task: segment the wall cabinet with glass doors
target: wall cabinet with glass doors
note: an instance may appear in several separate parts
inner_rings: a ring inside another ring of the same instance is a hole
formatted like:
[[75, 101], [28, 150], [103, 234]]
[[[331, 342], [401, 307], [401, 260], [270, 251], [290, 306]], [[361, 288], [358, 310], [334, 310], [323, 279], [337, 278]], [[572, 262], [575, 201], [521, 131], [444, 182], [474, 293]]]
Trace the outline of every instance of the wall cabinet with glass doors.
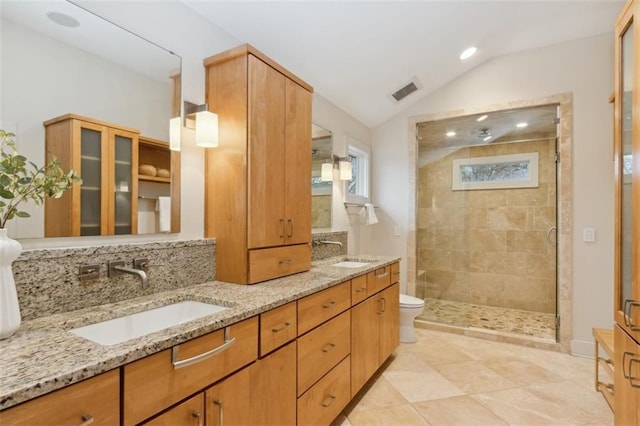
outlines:
[[132, 234], [137, 233], [138, 172], [138, 130], [72, 114], [68, 114], [44, 122], [47, 156], [57, 157], [65, 171], [73, 169], [83, 178], [82, 186], [74, 182], [72, 189], [57, 199], [45, 199], [45, 237], [52, 237], [113, 235]]
[[640, 168], [640, 0], [627, 2], [616, 22], [615, 64], [614, 160], [615, 164], [616, 200], [615, 288], [614, 307], [615, 324], [614, 337], [614, 357], [615, 425], [640, 425], [640, 183], [638, 179]]

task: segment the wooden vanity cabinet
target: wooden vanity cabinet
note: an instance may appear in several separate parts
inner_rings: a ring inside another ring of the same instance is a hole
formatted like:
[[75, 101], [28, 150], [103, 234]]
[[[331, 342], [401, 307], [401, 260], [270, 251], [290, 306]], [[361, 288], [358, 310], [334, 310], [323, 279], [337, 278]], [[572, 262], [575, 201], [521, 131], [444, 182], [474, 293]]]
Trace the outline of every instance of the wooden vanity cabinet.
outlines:
[[[399, 283], [395, 282], [377, 293], [373, 294], [364, 301], [352, 307], [351, 312], [351, 398], [357, 393], [391, 354], [399, 344]], [[379, 270], [369, 274], [368, 278], [373, 274], [375, 286], [380, 284], [380, 278], [374, 278], [385, 273]], [[392, 265], [386, 267], [390, 272]], [[368, 286], [372, 281], [368, 279]]]
[[614, 147], [614, 164], [616, 188], [616, 228], [614, 292], [614, 314], [615, 318], [614, 337], [614, 417], [616, 425], [638, 425], [640, 420], [640, 316], [640, 182], [637, 177], [640, 166], [640, 0], [628, 0], [616, 22], [615, 33]]
[[89, 236], [131, 234], [137, 234], [138, 171], [138, 130], [73, 114], [68, 114], [44, 122], [47, 158], [54, 154], [65, 171], [72, 169], [82, 177], [83, 184], [74, 183], [69, 191], [65, 192], [61, 198], [45, 198], [45, 237]]
[[125, 425], [134, 425], [156, 414], [213, 383], [256, 360], [258, 356], [258, 317], [248, 319], [173, 347], [137, 361], [127, 364], [123, 368], [123, 412]]
[[219, 147], [205, 151], [205, 236], [217, 238], [217, 278], [222, 281], [244, 284], [250, 284], [308, 270], [311, 262], [311, 195], [308, 182], [311, 171], [311, 105], [312, 87], [249, 45], [244, 45], [206, 59], [206, 98], [210, 110], [219, 116]]
[[114, 426], [119, 424], [120, 412], [120, 380], [119, 369], [115, 369], [37, 398], [0, 412], [0, 425], [90, 425], [97, 425]]

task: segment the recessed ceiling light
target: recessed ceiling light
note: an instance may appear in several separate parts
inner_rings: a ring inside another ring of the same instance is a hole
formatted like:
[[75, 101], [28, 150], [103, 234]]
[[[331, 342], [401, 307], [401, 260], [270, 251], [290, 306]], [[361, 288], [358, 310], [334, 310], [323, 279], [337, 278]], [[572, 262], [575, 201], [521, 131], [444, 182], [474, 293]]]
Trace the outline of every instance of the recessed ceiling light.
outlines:
[[522, 128], [527, 127], [528, 123], [525, 122], [521, 122], [516, 125], [517, 128]]
[[483, 115], [479, 117], [478, 117], [476, 121], [479, 122], [481, 122], [488, 118], [488, 115]]
[[446, 134], [447, 137], [452, 137], [456, 136], [456, 132], [454, 131], [448, 131]]
[[484, 137], [483, 140], [483, 141], [487, 141], [491, 139], [493, 137], [489, 135], [489, 136]]
[[474, 55], [477, 51], [477, 47], [473, 46], [466, 49], [460, 54], [459, 59], [461, 60], [465, 60], [469, 58]]
[[78, 27], [80, 24], [78, 20], [69, 15], [63, 13], [57, 12], [47, 12], [46, 15], [51, 21], [59, 25], [71, 28]]

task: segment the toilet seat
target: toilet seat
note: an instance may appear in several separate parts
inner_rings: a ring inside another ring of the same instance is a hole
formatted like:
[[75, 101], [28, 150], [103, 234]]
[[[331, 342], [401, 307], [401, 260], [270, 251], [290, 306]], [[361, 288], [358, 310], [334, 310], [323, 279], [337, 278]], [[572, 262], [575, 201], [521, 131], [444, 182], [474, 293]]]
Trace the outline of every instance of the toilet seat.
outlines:
[[400, 294], [400, 307], [405, 307], [409, 308], [414, 307], [423, 307], [424, 305], [424, 300], [411, 296], [404, 294]]

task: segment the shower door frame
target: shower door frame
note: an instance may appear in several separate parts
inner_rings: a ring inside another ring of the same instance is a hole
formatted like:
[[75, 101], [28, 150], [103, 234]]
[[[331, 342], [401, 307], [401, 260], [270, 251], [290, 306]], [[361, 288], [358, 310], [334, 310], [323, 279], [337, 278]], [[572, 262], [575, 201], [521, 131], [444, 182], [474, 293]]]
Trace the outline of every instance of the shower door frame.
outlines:
[[418, 123], [449, 119], [461, 116], [481, 114], [511, 109], [541, 106], [554, 104], [558, 105], [560, 121], [557, 134], [559, 161], [557, 169], [557, 229], [556, 272], [557, 310], [556, 315], [560, 320], [556, 332], [558, 342], [548, 344], [562, 352], [570, 352], [570, 342], [572, 334], [572, 213], [572, 131], [573, 127], [572, 112], [572, 93], [564, 93], [540, 98], [508, 102], [480, 107], [471, 107], [448, 112], [419, 115], [410, 117], [408, 123], [409, 147], [409, 227], [407, 238], [407, 290], [409, 294], [415, 294], [416, 285], [417, 263], [417, 221], [418, 143], [416, 130]]

